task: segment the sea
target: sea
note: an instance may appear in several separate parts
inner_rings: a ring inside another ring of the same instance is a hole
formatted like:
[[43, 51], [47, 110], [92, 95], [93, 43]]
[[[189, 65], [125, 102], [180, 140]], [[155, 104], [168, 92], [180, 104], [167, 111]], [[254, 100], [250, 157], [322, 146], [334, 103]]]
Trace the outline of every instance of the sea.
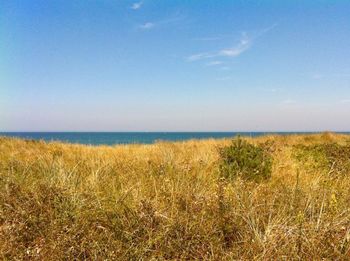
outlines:
[[[317, 133], [315, 132], [0, 132], [0, 136], [16, 137], [19, 138], [33, 140], [41, 140], [49, 142], [52, 141], [58, 141], [68, 143], [92, 145], [106, 145], [129, 144], [151, 144], [160, 141], [182, 141], [194, 139], [212, 139], [233, 138], [237, 136], [245, 136], [254, 137], [273, 134], [285, 135], [296, 134], [306, 134]], [[343, 133], [350, 134], [349, 132], [341, 132]]]

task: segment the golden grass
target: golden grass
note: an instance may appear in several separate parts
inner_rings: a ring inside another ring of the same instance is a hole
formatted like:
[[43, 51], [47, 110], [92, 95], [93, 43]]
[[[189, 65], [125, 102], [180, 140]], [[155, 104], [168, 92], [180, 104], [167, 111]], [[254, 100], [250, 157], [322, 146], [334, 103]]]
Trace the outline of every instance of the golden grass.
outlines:
[[212, 140], [177, 142], [161, 142], [151, 145], [98, 146], [98, 147], [29, 141], [0, 137], [0, 255], [2, 259], [66, 260], [81, 259], [104, 260], [146, 260], [183, 259], [230, 260], [234, 259], [249, 260], [274, 260], [295, 259], [314, 260], [327, 259], [350, 260], [350, 173], [337, 174], [327, 167], [320, 168], [310, 156], [299, 161], [295, 156], [297, 144], [312, 145], [333, 142], [343, 145], [350, 145], [350, 136], [327, 133], [316, 135], [269, 136], [257, 138], [245, 138], [250, 142], [257, 144], [270, 141], [274, 160], [272, 177], [268, 181], [257, 183], [237, 179], [231, 183], [220, 179], [218, 171], [218, 148], [229, 144], [230, 140]]

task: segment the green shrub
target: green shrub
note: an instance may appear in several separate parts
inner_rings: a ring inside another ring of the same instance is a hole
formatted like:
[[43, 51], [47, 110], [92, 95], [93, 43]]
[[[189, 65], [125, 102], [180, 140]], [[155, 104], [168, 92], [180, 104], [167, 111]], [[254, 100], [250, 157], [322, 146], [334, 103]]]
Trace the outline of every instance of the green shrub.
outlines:
[[221, 176], [227, 179], [232, 179], [238, 176], [245, 179], [250, 180], [258, 181], [266, 179], [271, 176], [272, 168], [272, 158], [270, 154], [261, 147], [253, 145], [245, 141], [240, 138], [236, 138], [238, 139], [233, 140], [231, 145], [220, 149], [220, 172]]
[[316, 167], [324, 169], [330, 173], [346, 174], [350, 172], [350, 145], [342, 145], [335, 143], [325, 143], [327, 144], [322, 144], [306, 146], [304, 145], [299, 145], [295, 147], [296, 150], [295, 155], [296, 159], [304, 163], [311, 158], [314, 162]]

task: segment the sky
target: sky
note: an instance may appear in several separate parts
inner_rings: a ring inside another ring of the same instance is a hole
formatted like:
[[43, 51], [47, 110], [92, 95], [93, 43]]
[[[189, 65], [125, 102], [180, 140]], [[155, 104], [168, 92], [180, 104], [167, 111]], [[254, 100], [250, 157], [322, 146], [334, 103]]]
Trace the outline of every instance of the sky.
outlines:
[[202, 0], [143, 0], [137, 1], [111, 0], [0, 0], [0, 131], [350, 131], [350, 1], [322, 0], [265, 1], [241, 0], [232, 1]]

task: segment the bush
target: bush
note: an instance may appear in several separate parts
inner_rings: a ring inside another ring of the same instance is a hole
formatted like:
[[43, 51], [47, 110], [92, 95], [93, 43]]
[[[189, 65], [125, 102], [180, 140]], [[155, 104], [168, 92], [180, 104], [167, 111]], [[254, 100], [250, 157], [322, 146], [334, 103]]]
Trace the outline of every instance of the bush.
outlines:
[[322, 168], [327, 170], [330, 174], [334, 172], [340, 174], [348, 174], [350, 171], [350, 145], [342, 145], [335, 143], [325, 143], [327, 144], [309, 145], [310, 146], [300, 145], [296, 146], [296, 151], [295, 156], [298, 161], [304, 162], [311, 158], [314, 162], [316, 167]]
[[272, 168], [272, 156], [261, 147], [253, 145], [245, 141], [240, 138], [236, 138], [238, 139], [233, 140], [231, 145], [220, 149], [220, 173], [222, 177], [232, 180], [234, 178], [238, 176], [248, 180], [260, 181], [261, 180], [267, 179], [271, 176]]

